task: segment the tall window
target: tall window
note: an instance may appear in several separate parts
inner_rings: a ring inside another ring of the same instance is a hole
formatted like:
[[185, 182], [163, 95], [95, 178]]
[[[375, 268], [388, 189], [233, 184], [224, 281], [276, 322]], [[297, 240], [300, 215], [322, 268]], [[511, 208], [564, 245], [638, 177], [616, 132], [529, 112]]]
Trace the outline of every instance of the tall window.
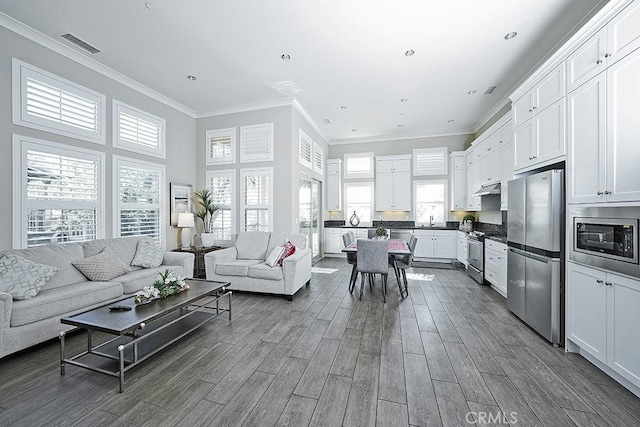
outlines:
[[115, 237], [137, 236], [141, 235], [150, 236], [159, 244], [163, 239], [163, 197], [165, 167], [162, 165], [130, 159], [118, 156], [114, 156], [114, 230]]
[[12, 65], [13, 99], [13, 123], [19, 125], [101, 144], [105, 144], [105, 107], [106, 99], [104, 95], [65, 79], [13, 58]]
[[373, 176], [374, 165], [373, 161], [374, 157], [372, 152], [364, 153], [344, 154], [344, 178], [372, 178]]
[[91, 240], [104, 237], [104, 207], [102, 191], [104, 176], [104, 154], [92, 151], [16, 135], [13, 135], [14, 167], [14, 229], [13, 244], [15, 248], [24, 248], [50, 243]]
[[213, 197], [213, 201], [220, 209], [215, 213], [213, 220], [213, 227], [214, 239], [217, 241], [231, 241], [233, 234], [235, 234], [234, 222], [235, 182], [236, 170], [225, 170], [223, 171], [206, 171], [206, 177], [207, 187], [211, 192]]
[[242, 228], [245, 231], [271, 231], [273, 224], [272, 212], [273, 196], [273, 168], [264, 168], [262, 169], [241, 169], [241, 188], [242, 192], [241, 196], [242, 204], [241, 208]]
[[428, 224], [432, 222], [436, 224], [444, 224], [446, 221], [446, 196], [447, 180], [425, 180], [421, 181], [414, 181], [414, 205], [415, 220], [416, 224]]
[[369, 182], [363, 183], [345, 183], [345, 215], [347, 222], [354, 212], [354, 210], [362, 224], [371, 224], [373, 216], [374, 196], [374, 190], [373, 183]]
[[113, 131], [114, 135], [113, 142], [114, 147], [162, 158], [166, 157], [165, 136], [166, 121], [159, 117], [150, 114], [116, 100], [113, 100]]

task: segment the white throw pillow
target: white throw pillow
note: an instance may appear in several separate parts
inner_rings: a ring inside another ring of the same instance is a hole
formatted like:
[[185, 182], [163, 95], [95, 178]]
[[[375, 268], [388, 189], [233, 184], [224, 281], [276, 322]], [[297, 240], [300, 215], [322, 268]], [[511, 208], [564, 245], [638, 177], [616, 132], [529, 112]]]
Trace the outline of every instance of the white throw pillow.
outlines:
[[126, 273], [132, 270], [119, 258], [115, 254], [109, 247], [105, 247], [100, 253], [71, 263], [91, 281], [109, 281]]
[[281, 256], [284, 252], [285, 251], [285, 247], [281, 246], [276, 246], [267, 257], [266, 261], [265, 261], [268, 266], [272, 268], [277, 264]]
[[35, 297], [48, 280], [56, 274], [58, 268], [48, 265], [33, 262], [12, 254], [6, 254], [0, 257], [0, 291], [5, 292], [10, 294], [14, 300], [23, 300]]
[[136, 252], [131, 264], [131, 265], [146, 268], [154, 268], [158, 267], [162, 264], [164, 257], [165, 249], [153, 241], [140, 240], [137, 245]]

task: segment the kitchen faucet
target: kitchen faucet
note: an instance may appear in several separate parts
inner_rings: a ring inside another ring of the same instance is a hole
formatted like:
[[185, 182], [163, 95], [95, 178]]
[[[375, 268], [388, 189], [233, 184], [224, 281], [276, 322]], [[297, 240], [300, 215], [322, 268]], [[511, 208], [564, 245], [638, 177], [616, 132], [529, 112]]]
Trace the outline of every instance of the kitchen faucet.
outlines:
[[430, 215], [430, 226], [431, 228], [434, 224], [433, 219], [434, 221], [434, 216], [432, 215]]

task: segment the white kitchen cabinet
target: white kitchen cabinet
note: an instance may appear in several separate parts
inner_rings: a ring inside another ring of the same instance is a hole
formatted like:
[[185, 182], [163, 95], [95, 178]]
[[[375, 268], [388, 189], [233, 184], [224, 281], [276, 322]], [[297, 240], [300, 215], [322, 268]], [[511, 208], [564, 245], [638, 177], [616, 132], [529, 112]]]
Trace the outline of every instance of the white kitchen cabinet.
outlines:
[[376, 211], [388, 211], [392, 210], [401, 211], [411, 211], [411, 160], [410, 156], [386, 156], [376, 158], [376, 183], [375, 187], [376, 195]]
[[342, 234], [346, 233], [350, 231], [353, 233], [355, 239], [367, 239], [368, 237], [368, 228], [342, 228]]
[[324, 254], [340, 254], [343, 248], [342, 235], [347, 231], [342, 231], [345, 229], [339, 228], [324, 228]]
[[574, 52], [567, 58], [567, 89], [569, 93], [596, 75], [605, 70], [606, 66], [606, 59], [605, 57], [607, 48], [606, 43], [606, 28], [603, 28], [587, 40]]
[[327, 162], [326, 189], [327, 193], [327, 211], [341, 211], [342, 196], [341, 171], [341, 159], [329, 159]]
[[615, 16], [606, 26], [607, 32], [607, 67], [612, 65], [640, 47], [640, 2], [636, 1], [628, 6]]
[[501, 164], [501, 151], [498, 147], [489, 154], [482, 158], [480, 162], [481, 176], [481, 185], [486, 185], [496, 183], [501, 181], [501, 173], [502, 169]]
[[567, 281], [566, 328], [567, 338], [599, 360], [606, 364], [607, 328], [607, 288], [604, 283], [606, 274], [594, 269], [569, 262], [567, 266]]
[[473, 149], [471, 148], [465, 151], [465, 178], [466, 186], [465, 184], [466, 202], [466, 210], [473, 210], [474, 203], [473, 188], [473, 177], [472, 173], [473, 155]]
[[465, 156], [465, 152], [452, 152], [450, 155], [450, 180], [451, 204], [450, 209], [453, 211], [466, 209], [466, 202], [467, 198], [466, 191], [466, 177]]
[[565, 94], [565, 63], [559, 64], [543, 78], [536, 85], [520, 98], [513, 103], [513, 127], [516, 128], [521, 126], [528, 121], [534, 118], [537, 114], [561, 99]]
[[457, 231], [456, 238], [457, 247], [456, 250], [456, 259], [466, 267], [468, 265], [467, 258], [468, 249], [467, 247], [468, 239], [466, 233], [462, 231]]
[[640, 281], [608, 272], [569, 262], [567, 266], [567, 303], [566, 310], [567, 338], [582, 349], [635, 385], [640, 387], [640, 335], [637, 330], [640, 323]]
[[501, 171], [502, 169], [501, 178], [501, 201], [500, 210], [508, 210], [508, 181], [513, 179], [513, 166], [514, 162], [513, 145], [509, 143], [501, 147]]
[[505, 297], [507, 297], [507, 245], [490, 239], [485, 239], [485, 252], [484, 256], [485, 262], [485, 278], [492, 286], [496, 291]]
[[567, 202], [571, 204], [588, 203], [631, 202], [640, 201], [640, 181], [637, 177], [638, 161], [640, 157], [640, 146], [637, 142], [637, 136], [640, 132], [640, 123], [633, 113], [640, 108], [640, 61], [640, 49], [612, 66], [605, 72], [601, 73], [568, 95], [568, 158], [567, 165], [568, 175]]
[[514, 130], [514, 171], [525, 171], [557, 161], [561, 161], [565, 153], [565, 99], [562, 98], [542, 111], [537, 111], [533, 118]]
[[414, 251], [414, 258], [427, 259], [456, 259], [456, 230], [433, 230], [415, 229], [414, 233], [417, 239], [416, 245]]

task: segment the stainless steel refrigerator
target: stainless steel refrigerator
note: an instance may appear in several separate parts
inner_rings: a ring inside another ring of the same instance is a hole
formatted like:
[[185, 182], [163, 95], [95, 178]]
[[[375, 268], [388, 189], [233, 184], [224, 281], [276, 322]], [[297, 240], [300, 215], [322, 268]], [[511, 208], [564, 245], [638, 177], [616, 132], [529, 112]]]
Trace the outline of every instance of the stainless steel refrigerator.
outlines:
[[562, 170], [550, 170], [510, 181], [508, 187], [508, 214], [507, 235], [508, 243], [507, 302], [508, 309], [548, 340], [557, 345], [563, 341], [563, 272], [564, 258], [563, 254], [564, 218], [564, 175]]

